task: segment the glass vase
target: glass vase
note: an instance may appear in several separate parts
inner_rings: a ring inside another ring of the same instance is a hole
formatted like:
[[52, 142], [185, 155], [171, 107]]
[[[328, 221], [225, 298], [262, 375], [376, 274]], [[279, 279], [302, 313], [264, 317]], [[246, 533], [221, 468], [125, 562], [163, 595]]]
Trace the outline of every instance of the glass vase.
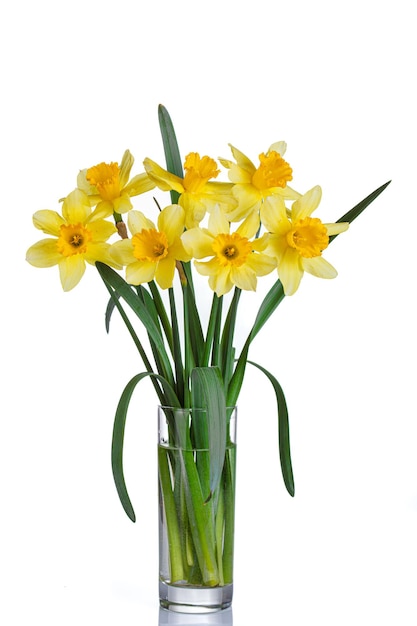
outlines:
[[236, 407], [226, 409], [226, 443], [221, 452], [220, 461], [214, 462], [215, 451], [196, 445], [196, 441], [207, 441], [207, 416], [205, 410], [196, 408], [183, 409], [159, 406], [158, 411], [159, 542], [159, 593], [161, 606], [169, 610], [188, 613], [210, 613], [231, 607], [233, 591], [233, 571], [236, 461]]

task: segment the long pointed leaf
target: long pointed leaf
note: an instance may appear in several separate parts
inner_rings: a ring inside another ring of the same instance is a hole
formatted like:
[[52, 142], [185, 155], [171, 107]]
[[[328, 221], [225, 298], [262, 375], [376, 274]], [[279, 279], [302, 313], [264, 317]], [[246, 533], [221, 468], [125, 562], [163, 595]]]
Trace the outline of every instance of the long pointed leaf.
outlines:
[[134, 312], [145, 327], [155, 345], [166, 373], [166, 378], [173, 384], [172, 367], [167, 353], [165, 347], [161, 333], [152, 316], [147, 310], [143, 302], [123, 278], [108, 266], [100, 262], [96, 262], [96, 266], [103, 280], [106, 284], [111, 286], [118, 296], [124, 299]]
[[153, 377], [160, 381], [164, 389], [166, 396], [165, 403], [170, 406], [180, 406], [177, 396], [168, 381], [157, 374], [150, 372], [144, 372], [133, 377], [126, 386], [120, 398], [115, 416], [113, 431], [111, 459], [113, 475], [117, 491], [124, 510], [130, 519], [135, 523], [136, 517], [127, 490], [124, 476], [123, 465], [123, 454], [125, 426], [128, 409], [133, 392], [139, 382], [146, 377]]
[[[392, 181], [388, 181], [388, 182], [381, 186], [365, 198], [349, 211], [336, 221], [339, 222], [347, 222], [351, 223], [377, 198], [386, 188]], [[333, 240], [333, 239], [339, 235], [334, 235], [329, 238], [329, 242]]]
[[207, 447], [210, 452], [210, 494], [207, 494], [208, 498], [215, 490], [220, 480], [225, 458], [227, 425], [226, 424], [226, 404], [224, 388], [219, 367], [195, 367], [191, 376], [193, 399], [193, 407], [206, 409], [206, 424], [196, 424], [196, 433], [199, 440], [198, 447]]
[[216, 326], [216, 322], [218, 315], [219, 306], [221, 306], [222, 299], [217, 296], [214, 292], [213, 295], [212, 304], [209, 317], [209, 321], [207, 331], [206, 338], [204, 342], [204, 351], [199, 366], [207, 366], [209, 362], [210, 355], [212, 351], [213, 344], [215, 333]]
[[234, 360], [233, 356], [235, 352], [233, 345], [238, 306], [242, 289], [235, 288], [233, 296], [225, 322], [221, 340], [221, 367], [226, 387], [233, 373], [233, 364]]
[[[121, 317], [124, 322], [126, 327], [132, 338], [134, 343], [138, 350], [144, 364], [148, 372], [153, 372], [153, 368], [143, 347], [134, 329], [119, 300], [119, 297], [109, 284], [105, 282], [105, 285], [111, 296], [109, 304], [106, 311], [106, 328], [109, 333], [109, 327], [111, 311], [108, 318], [107, 314], [110, 308], [110, 303], [113, 303], [118, 310]], [[161, 397], [162, 392], [159, 384], [154, 377], [152, 380], [153, 385], [158, 396]]]
[[203, 359], [204, 345], [204, 337], [200, 318], [196, 304], [194, 291], [191, 284], [187, 283], [188, 284], [183, 286], [183, 294], [185, 311], [184, 311], [187, 318], [188, 327], [186, 328], [190, 338], [190, 347], [193, 353], [193, 357], [196, 364], [200, 365]]
[[109, 332], [110, 326], [110, 322], [112, 314], [116, 306], [116, 305], [115, 301], [113, 297], [111, 297], [107, 305], [105, 313], [105, 325], [107, 333]]
[[181, 403], [184, 402], [185, 393], [184, 372], [179, 328], [175, 300], [174, 291], [171, 287], [169, 290], [169, 296], [171, 317], [172, 329], [173, 347], [172, 351], [174, 359], [174, 366], [176, 374], [177, 389], [177, 393]]
[[[152, 318], [156, 327], [161, 335], [162, 335], [160, 324], [160, 319], [153, 299], [147, 290], [141, 285], [140, 285], [135, 289], [139, 297]], [[160, 358], [159, 350], [152, 338], [148, 332], [148, 338], [158, 373], [165, 378], [169, 375], [164, 365], [164, 361]]]
[[[167, 167], [168, 171], [182, 178], [183, 178], [183, 172], [181, 159], [177, 140], [172, 122], [168, 112], [163, 105], [159, 105], [158, 110], [158, 115], [160, 128], [164, 149]], [[172, 203], [177, 203], [179, 195], [177, 191], [171, 191], [171, 197]]]
[[276, 396], [278, 412], [279, 453], [280, 457], [281, 469], [285, 485], [289, 494], [294, 497], [294, 482], [291, 458], [290, 445], [288, 412], [285, 397], [282, 388], [275, 377], [267, 370], [260, 365], [251, 361], [247, 361], [251, 364], [258, 368], [270, 381], [273, 386]]

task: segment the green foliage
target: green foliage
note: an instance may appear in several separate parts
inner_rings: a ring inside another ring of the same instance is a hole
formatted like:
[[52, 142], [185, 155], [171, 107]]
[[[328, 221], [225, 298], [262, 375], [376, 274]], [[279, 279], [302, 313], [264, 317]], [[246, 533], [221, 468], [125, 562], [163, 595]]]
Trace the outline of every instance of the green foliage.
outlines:
[[[250, 332], [239, 355], [235, 355], [234, 338], [241, 289], [235, 289], [228, 311], [223, 320], [223, 298], [214, 294], [207, 330], [202, 325], [195, 291], [190, 263], [181, 264], [182, 310], [184, 334], [181, 338], [179, 318], [173, 288], [169, 289], [169, 313], [165, 307], [157, 287], [153, 282], [147, 286], [131, 287], [119, 274], [103, 263], [97, 262], [96, 266], [111, 296], [106, 312], [105, 320], [107, 331], [114, 308], [118, 310], [147, 370], [132, 378], [122, 393], [115, 417], [112, 450], [112, 464], [115, 483], [124, 509], [131, 520], [136, 518], [126, 488], [122, 464], [125, 423], [131, 396], [138, 383], [145, 377], [150, 376], [161, 405], [205, 410], [206, 420], [194, 421], [191, 433], [187, 422], [179, 420], [176, 429], [177, 441], [184, 445], [192, 440], [199, 447], [209, 450], [209, 463], [201, 466], [197, 476], [187, 455], [182, 458], [190, 503], [201, 498], [207, 503], [218, 486], [224, 471], [228, 408], [237, 404], [249, 361], [267, 376], [275, 391], [278, 418], [279, 450], [282, 474], [287, 491], [294, 496], [294, 482], [291, 458], [288, 413], [284, 392], [275, 377], [262, 366], [248, 360], [250, 345], [284, 299], [284, 292], [281, 282], [277, 280], [261, 303]], [[165, 108], [160, 104], [158, 112], [161, 133], [168, 170], [179, 177], [183, 176], [181, 156], [171, 118]], [[338, 220], [352, 222], [388, 186], [386, 182]], [[142, 343], [123, 305], [128, 305], [129, 312], [145, 328], [152, 359]], [[201, 549], [202, 534], [195, 537], [197, 551]], [[178, 192], [171, 191], [171, 199], [174, 204], [178, 199]]]

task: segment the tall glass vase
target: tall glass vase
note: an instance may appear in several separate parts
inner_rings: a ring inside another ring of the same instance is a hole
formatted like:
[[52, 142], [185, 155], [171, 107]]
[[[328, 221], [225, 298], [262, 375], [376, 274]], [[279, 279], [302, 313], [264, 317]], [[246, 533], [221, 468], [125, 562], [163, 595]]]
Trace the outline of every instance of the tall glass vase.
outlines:
[[158, 411], [159, 536], [159, 585], [160, 603], [163, 608], [179, 612], [196, 613], [215, 612], [231, 606], [233, 591], [233, 571], [236, 459], [236, 406], [226, 410], [226, 449], [222, 454], [213, 491], [213, 476], [216, 472], [213, 450], [195, 444], [201, 440], [201, 432], [208, 429], [205, 409], [183, 409], [159, 406]]

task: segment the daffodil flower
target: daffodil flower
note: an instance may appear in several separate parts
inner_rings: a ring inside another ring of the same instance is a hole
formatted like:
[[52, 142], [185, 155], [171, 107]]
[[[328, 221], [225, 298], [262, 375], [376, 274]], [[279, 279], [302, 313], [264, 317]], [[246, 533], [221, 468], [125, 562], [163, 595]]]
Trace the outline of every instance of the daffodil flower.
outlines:
[[215, 205], [219, 205], [229, 211], [237, 204], [232, 194], [232, 184], [224, 182], [215, 182], [211, 179], [216, 178], [220, 172], [215, 161], [207, 156], [200, 157], [198, 153], [193, 152], [187, 155], [184, 165], [185, 174], [184, 179], [171, 173], [147, 157], [144, 161], [144, 166], [148, 175], [162, 191], [174, 190], [180, 194], [178, 202], [185, 210], [185, 222], [187, 230], [196, 227], [204, 217], [207, 211], [211, 211]]
[[269, 207], [263, 210], [262, 219], [263, 225], [270, 234], [267, 252], [276, 256], [278, 273], [286, 295], [293, 295], [297, 290], [304, 273], [307, 272], [317, 277], [330, 279], [337, 276], [337, 272], [333, 266], [322, 257], [322, 253], [327, 247], [329, 243], [329, 237], [346, 231], [350, 225], [346, 222], [334, 223], [323, 223], [319, 218], [311, 217], [321, 201], [321, 188], [317, 185], [293, 203], [290, 210], [286, 209], [283, 201], [281, 201], [281, 208], [277, 211]]
[[126, 281], [131, 284], [136, 285], [155, 280], [162, 289], [166, 289], [172, 287], [176, 265], [177, 261], [190, 261], [190, 256], [185, 250], [180, 237], [184, 230], [184, 209], [178, 205], [170, 205], [163, 209], [158, 216], [157, 226], [142, 213], [134, 210], [128, 214], [128, 226], [133, 238], [127, 238], [116, 242], [112, 245], [111, 254], [114, 260], [126, 267]]
[[92, 211], [88, 197], [83, 191], [76, 189], [63, 200], [62, 215], [55, 211], [49, 210], [40, 210], [33, 215], [33, 222], [35, 227], [52, 237], [41, 240], [29, 248], [26, 255], [26, 260], [33, 266], [43, 268], [58, 265], [61, 283], [64, 291], [69, 291], [77, 285], [85, 272], [86, 262], [93, 264], [98, 261], [120, 268], [118, 264], [113, 261], [109, 254], [110, 243], [106, 243], [108, 238], [117, 231], [115, 227], [111, 222], [100, 219], [91, 220]]
[[263, 253], [268, 243], [268, 235], [251, 240], [257, 232], [260, 224], [258, 215], [253, 213], [239, 226], [235, 232], [230, 233], [230, 224], [220, 207], [216, 207], [209, 217], [208, 228], [197, 227], [186, 231], [181, 237], [185, 247], [195, 259], [210, 259], [206, 261], [195, 260], [194, 264], [199, 273], [209, 277], [209, 286], [219, 297], [230, 291], [234, 285], [240, 289], [255, 291], [257, 284], [257, 276], [266, 275], [276, 268], [276, 261], [271, 257]]
[[88, 195], [91, 205], [96, 207], [94, 213], [95, 217], [104, 218], [114, 214], [124, 214], [133, 208], [129, 197], [144, 193], [156, 187], [145, 172], [135, 176], [129, 181], [130, 174], [134, 159], [129, 150], [126, 150], [119, 166], [117, 162], [106, 163], [102, 162], [92, 167], [80, 171], [77, 178], [77, 186]]
[[288, 186], [287, 182], [292, 181], [292, 170], [288, 163], [282, 158], [286, 150], [286, 143], [282, 141], [272, 144], [267, 152], [259, 155], [259, 163], [258, 167], [245, 155], [233, 146], [229, 144], [236, 162], [227, 159], [219, 158], [220, 163], [228, 169], [229, 178], [233, 185], [233, 194], [237, 201], [237, 206], [226, 214], [230, 221], [241, 221], [253, 212], [259, 212], [264, 205], [274, 209], [281, 198], [294, 199], [298, 198], [300, 194]]

